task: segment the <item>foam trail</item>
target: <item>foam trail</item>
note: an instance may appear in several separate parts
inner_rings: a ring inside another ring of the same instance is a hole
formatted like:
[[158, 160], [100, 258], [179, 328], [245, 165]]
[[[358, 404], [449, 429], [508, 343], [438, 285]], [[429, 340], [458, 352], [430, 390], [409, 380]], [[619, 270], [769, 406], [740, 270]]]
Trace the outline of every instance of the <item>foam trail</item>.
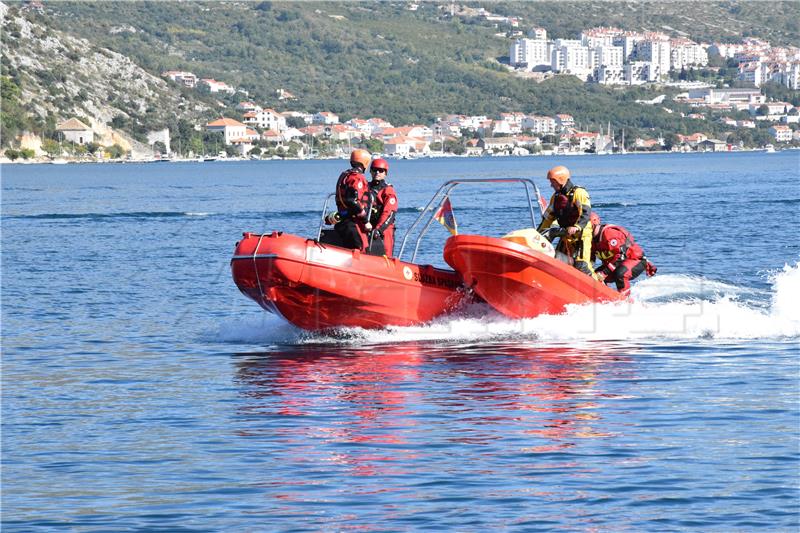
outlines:
[[213, 340], [224, 343], [253, 344], [267, 345], [272, 344], [295, 344], [302, 338], [303, 332], [277, 316], [266, 312], [259, 312], [258, 314], [224, 322], [219, 327]]
[[687, 275], [661, 275], [638, 282], [632, 290], [633, 302], [621, 302], [572, 306], [562, 315], [545, 315], [530, 319], [511, 320], [501, 315], [485, 304], [473, 304], [454, 316], [441, 317], [424, 326], [412, 327], [388, 327], [382, 330], [344, 329], [334, 334], [316, 334], [304, 332], [286, 324], [273, 315], [262, 315], [260, 319], [226, 325], [218, 339], [224, 342], [295, 344], [322, 343], [366, 345], [416, 341], [465, 342], [534, 340], [538, 342], [566, 342], [630, 340], [683, 340], [702, 339], [731, 340], [800, 338], [800, 262], [769, 275], [772, 286], [770, 306], [761, 308], [738, 300], [741, 296], [767, 296], [761, 291]]

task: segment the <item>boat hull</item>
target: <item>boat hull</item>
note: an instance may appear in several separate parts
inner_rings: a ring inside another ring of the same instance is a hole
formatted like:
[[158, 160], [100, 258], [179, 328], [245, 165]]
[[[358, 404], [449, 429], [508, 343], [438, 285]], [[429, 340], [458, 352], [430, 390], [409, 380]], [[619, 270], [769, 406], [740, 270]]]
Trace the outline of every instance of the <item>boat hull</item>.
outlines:
[[465, 285], [471, 289], [493, 307], [508, 317], [517, 318], [529, 318], [544, 314], [562, 314], [568, 305], [620, 300], [624, 298], [621, 294], [597, 281], [571, 266], [525, 246], [502, 239], [475, 235], [458, 235], [449, 238], [444, 247], [444, 260], [461, 275]]
[[267, 235], [246, 233], [237, 245], [231, 264], [233, 279], [240, 290], [268, 311], [278, 314], [296, 326], [308, 330], [320, 330], [345, 327], [375, 329], [387, 326], [408, 326], [424, 323], [458, 306], [465, 295], [460, 277], [454, 272], [425, 265], [418, 265], [380, 256], [373, 256], [293, 235], [274, 232]]

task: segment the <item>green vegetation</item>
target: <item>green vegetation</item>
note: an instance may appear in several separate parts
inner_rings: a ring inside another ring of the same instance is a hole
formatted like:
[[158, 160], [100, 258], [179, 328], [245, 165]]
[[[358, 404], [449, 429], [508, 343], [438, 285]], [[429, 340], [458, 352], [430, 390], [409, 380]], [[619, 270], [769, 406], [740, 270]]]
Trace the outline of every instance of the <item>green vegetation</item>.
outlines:
[[[568, 112], [584, 123], [612, 122], [629, 127], [679, 129], [679, 117], [630, 106], [630, 93], [643, 98], [643, 90], [622, 91], [561, 79], [539, 84], [511, 76], [496, 60], [507, 56], [510, 42], [494, 25], [471, 16], [449, 16], [449, 3], [421, 3], [418, 11], [408, 11], [406, 3], [318, 2], [203, 3], [145, 2], [106, 3], [64, 2], [50, 5], [58, 16], [55, 21], [63, 30], [78, 30], [94, 42], [130, 56], [155, 73], [167, 70], [189, 70], [202, 77], [211, 77], [250, 91], [250, 98], [282, 110], [331, 110], [343, 118], [381, 116], [395, 123], [426, 123], [446, 113], [491, 114], [512, 110], [542, 114]], [[521, 28], [545, 26], [553, 37], [576, 37], [580, 30], [599, 25], [615, 25], [634, 30], [671, 28], [695, 38], [736, 40], [742, 37], [741, 23], [765, 30], [760, 35], [780, 43], [800, 40], [798, 3], [773, 2], [769, 11], [743, 2], [598, 3], [590, 10], [580, 2], [489, 2], [470, 5], [505, 15], [522, 17]], [[288, 104], [276, 101], [276, 90], [284, 88], [299, 98]], [[131, 23], [136, 31], [111, 31]], [[734, 30], [717, 24], [724, 19]]]
[[[203, 102], [234, 118], [231, 106], [245, 98], [278, 110], [331, 111], [343, 118], [379, 116], [398, 124], [428, 123], [445, 113], [494, 115], [511, 110], [544, 115], [571, 113], [582, 129], [596, 131], [611, 123], [618, 132], [624, 127], [629, 138], [701, 131], [723, 139], [728, 129], [719, 122], [690, 120], [681, 116], [695, 111], [666, 100], [664, 106], [642, 106], [634, 100], [652, 98], [665, 91], [639, 87], [603, 87], [560, 76], [541, 83], [515, 77], [501, 63], [507, 59], [511, 28], [476, 18], [478, 6], [502, 15], [521, 17], [519, 28], [545, 27], [551, 37], [575, 38], [582, 29], [609, 24], [631, 30], [661, 30], [699, 40], [737, 41], [748, 34], [772, 40], [775, 45], [800, 42], [800, 2], [771, 2], [766, 10], [762, 4], [740, 1], [704, 2], [598, 2], [587, 9], [586, 2], [493, 2], [454, 4], [455, 17], [450, 15], [450, 3], [423, 2], [417, 11], [407, 10], [408, 2], [57, 2], [47, 3], [45, 14], [27, 13], [30, 20], [89, 40], [94, 46], [119, 52], [158, 76], [164, 70], [184, 70], [246, 89], [250, 93], [227, 96], [182, 88], [177, 89], [191, 102]], [[143, 141], [146, 131], [168, 127], [172, 135], [172, 149], [184, 154], [217, 153], [224, 145], [216, 136], [195, 131], [187, 109], [139, 109], [126, 98], [125, 87], [114, 88], [111, 104], [121, 111], [110, 124]], [[25, 128], [53, 138], [54, 118], [37, 122], [29, 117], [18, 97], [25, 77], [2, 66], [2, 123], [4, 144]], [[51, 98], [64, 110], [80, 105], [87, 97], [58, 94], [54, 84], [81, 73], [69, 61], [58, 68], [28, 73], [42, 84], [50, 80]], [[736, 69], [717, 56], [709, 69], [680, 73], [685, 79], [720, 80], [732, 84]], [[289, 90], [298, 100], [277, 101], [277, 89]], [[795, 103], [798, 94], [771, 88], [783, 99]], [[224, 111], [215, 105], [218, 100], [229, 106]]]

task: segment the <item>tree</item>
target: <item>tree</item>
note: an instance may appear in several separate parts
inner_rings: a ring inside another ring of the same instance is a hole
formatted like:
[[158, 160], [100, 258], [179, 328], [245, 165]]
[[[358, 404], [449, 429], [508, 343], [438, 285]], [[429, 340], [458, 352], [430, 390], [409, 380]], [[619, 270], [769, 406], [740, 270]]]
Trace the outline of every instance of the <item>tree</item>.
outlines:
[[680, 145], [680, 140], [676, 133], [669, 133], [664, 136], [665, 149], [671, 150], [675, 147]]
[[109, 158], [113, 159], [117, 159], [123, 157], [126, 153], [124, 149], [120, 146], [118, 144], [114, 144], [113, 146], [105, 148], [105, 153]]
[[56, 141], [52, 139], [44, 139], [42, 143], [42, 150], [46, 153], [52, 158], [60, 154], [62, 150], [61, 149], [61, 145]]
[[769, 114], [769, 107], [765, 104], [763, 104], [757, 108], [757, 114], [760, 116], [765, 116]]
[[288, 127], [300, 129], [306, 127], [307, 125], [304, 119], [300, 117], [289, 117], [285, 120]]
[[368, 139], [364, 139], [363, 143], [366, 149], [372, 153], [382, 153], [384, 149], [384, 142], [379, 139], [370, 138]]
[[5, 156], [12, 161], [14, 161], [19, 158], [21, 154], [17, 150], [10, 148], [9, 148], [5, 150]]

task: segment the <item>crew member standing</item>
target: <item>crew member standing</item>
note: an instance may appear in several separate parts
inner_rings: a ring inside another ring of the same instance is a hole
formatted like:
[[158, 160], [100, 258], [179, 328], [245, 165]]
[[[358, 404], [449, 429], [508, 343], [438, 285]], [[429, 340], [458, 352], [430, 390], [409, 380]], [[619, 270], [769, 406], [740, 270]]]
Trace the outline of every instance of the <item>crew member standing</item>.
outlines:
[[393, 186], [386, 182], [389, 167], [387, 160], [378, 158], [372, 161], [370, 168], [372, 179], [369, 185], [373, 198], [372, 210], [370, 220], [374, 232], [382, 237], [386, 257], [393, 257], [393, 250], [396, 214], [398, 207], [398, 200]]
[[339, 176], [336, 187], [336, 199], [337, 211], [326, 217], [326, 222], [334, 225], [335, 230], [342, 240], [344, 247], [354, 249], [365, 250], [367, 245], [367, 234], [372, 228], [368, 219], [369, 186], [364, 173], [371, 159], [371, 155], [367, 150], [361, 149], [352, 150], [350, 158], [351, 168], [345, 171]]
[[548, 206], [543, 215], [543, 219], [537, 229], [540, 233], [551, 226], [556, 221], [566, 232], [561, 238], [559, 245], [560, 251], [573, 258], [575, 268], [598, 279], [593, 269], [591, 260], [592, 228], [589, 219], [591, 212], [591, 206], [589, 194], [583, 187], [575, 185], [571, 182], [569, 170], [563, 166], [556, 166], [548, 171], [547, 178], [554, 191]]
[[596, 272], [601, 280], [606, 283], [615, 283], [618, 291], [626, 293], [630, 290], [630, 282], [644, 272], [649, 276], [655, 275], [657, 267], [647, 260], [641, 247], [636, 243], [632, 234], [625, 227], [613, 225], [603, 225], [598, 215], [593, 212], [590, 218], [590, 222], [593, 228], [593, 240], [592, 257], [597, 257], [602, 263]]

